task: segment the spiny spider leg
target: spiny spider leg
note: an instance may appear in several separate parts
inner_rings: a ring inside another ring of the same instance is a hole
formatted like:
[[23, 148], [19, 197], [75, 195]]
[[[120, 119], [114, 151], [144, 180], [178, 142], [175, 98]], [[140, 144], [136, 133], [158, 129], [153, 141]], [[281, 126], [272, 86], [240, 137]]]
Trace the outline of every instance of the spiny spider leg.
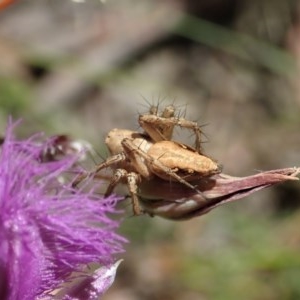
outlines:
[[76, 187], [79, 183], [83, 181], [84, 179], [92, 177], [97, 175], [97, 173], [101, 170], [109, 167], [113, 165], [123, 161], [126, 160], [125, 154], [123, 153], [119, 153], [108, 158], [103, 162], [96, 167], [96, 169], [90, 172], [79, 174], [72, 184], [72, 187]]
[[147, 115], [143, 115], [139, 116], [139, 122], [141, 126], [154, 141], [156, 142], [164, 140], [172, 140], [172, 134], [174, 126], [181, 126], [179, 127], [190, 129], [194, 131], [196, 138], [195, 143], [195, 147], [197, 152], [201, 153], [201, 131], [199, 126], [197, 122], [189, 121], [183, 118], [171, 117], [164, 118], [156, 115], [149, 114]]
[[129, 172], [129, 174], [126, 170], [122, 169], [117, 169], [112, 176], [110, 184], [109, 184], [105, 193], [104, 196], [107, 197], [112, 193], [117, 184], [125, 178], [127, 179], [127, 185], [130, 195], [132, 203], [133, 211], [134, 215], [140, 215], [144, 212], [142, 212], [139, 204], [139, 200], [137, 194], [137, 184], [140, 179], [139, 175], [133, 172]]
[[[176, 125], [166, 125], [166, 124], [162, 122], [158, 123], [153, 126], [151, 124], [147, 124], [147, 122], [140, 122], [141, 127], [142, 127], [149, 136], [155, 141], [167, 140], [171, 140], [173, 134], [174, 126]], [[140, 115], [139, 120], [148, 118], [148, 116], [154, 116], [163, 120], [167, 118], [171, 118], [174, 117], [175, 113], [175, 108], [172, 104], [166, 107], [165, 108], [159, 116], [159, 110], [157, 104], [156, 106], [152, 105], [149, 110], [149, 114]]]
[[137, 194], [138, 184], [139, 180], [140, 182], [140, 176], [137, 174], [133, 172], [129, 172], [127, 176], [127, 184], [131, 198], [133, 210], [134, 215], [140, 215], [144, 213], [141, 209], [139, 203], [139, 199]]
[[111, 178], [110, 177], [110, 182], [105, 192], [104, 197], [107, 197], [112, 194], [113, 191], [116, 186], [121, 180], [127, 176], [127, 171], [123, 169], [116, 169]]

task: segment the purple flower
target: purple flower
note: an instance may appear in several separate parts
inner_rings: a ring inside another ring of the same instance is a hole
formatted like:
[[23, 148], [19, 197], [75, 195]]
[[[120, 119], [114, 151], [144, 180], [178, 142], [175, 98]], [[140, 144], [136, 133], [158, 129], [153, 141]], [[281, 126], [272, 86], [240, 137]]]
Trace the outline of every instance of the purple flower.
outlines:
[[[0, 157], [0, 272], [0, 299], [14, 299], [30, 300], [44, 297], [60, 286], [72, 272], [77, 271], [80, 276], [96, 276], [83, 267], [90, 263], [97, 263], [108, 269], [116, 260], [116, 254], [123, 252], [123, 243], [127, 241], [115, 232], [119, 225], [118, 221], [109, 218], [109, 214], [121, 213], [114, 208], [119, 199], [112, 197], [104, 199], [94, 193], [92, 189], [85, 191], [72, 189], [70, 184], [60, 180], [74, 164], [76, 157], [72, 156], [56, 161], [42, 163], [39, 157], [46, 145], [38, 141], [38, 135], [23, 141], [16, 141], [12, 135], [13, 126], [9, 125], [5, 135], [5, 140], [1, 148]], [[106, 287], [96, 290], [100, 294]], [[66, 295], [67, 299], [74, 299]]]

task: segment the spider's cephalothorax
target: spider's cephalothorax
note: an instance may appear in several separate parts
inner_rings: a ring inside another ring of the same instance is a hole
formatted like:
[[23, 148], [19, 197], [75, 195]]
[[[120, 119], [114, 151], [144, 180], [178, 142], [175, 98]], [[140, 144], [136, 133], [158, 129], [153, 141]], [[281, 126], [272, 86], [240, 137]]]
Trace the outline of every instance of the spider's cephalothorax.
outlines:
[[[111, 155], [93, 171], [79, 176], [74, 182], [74, 186], [81, 182], [84, 178], [97, 175], [100, 170], [111, 167], [114, 171], [105, 194], [107, 196], [113, 192], [113, 190], [118, 183], [123, 183], [127, 184], [132, 201], [134, 214], [140, 214], [139, 195], [143, 197], [143, 190], [139, 188], [140, 184], [158, 178], [178, 184], [181, 184], [197, 193], [202, 193], [190, 182], [208, 177], [220, 172], [220, 166], [210, 158], [202, 154], [200, 149], [201, 137], [201, 131], [197, 123], [175, 116], [175, 106], [169, 105], [160, 113], [157, 106], [152, 106], [147, 114], [143, 114], [139, 116], [139, 123], [145, 132], [142, 133], [125, 129], [112, 129], [108, 134], [105, 141]], [[184, 144], [172, 140], [174, 126], [191, 129], [195, 136], [195, 149]], [[159, 185], [157, 188], [157, 196], [161, 191]]]

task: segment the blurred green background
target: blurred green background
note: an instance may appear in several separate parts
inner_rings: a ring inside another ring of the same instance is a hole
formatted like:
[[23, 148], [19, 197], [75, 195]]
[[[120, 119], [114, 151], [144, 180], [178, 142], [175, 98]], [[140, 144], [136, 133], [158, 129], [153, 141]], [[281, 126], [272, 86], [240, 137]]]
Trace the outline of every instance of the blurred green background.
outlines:
[[[107, 155], [104, 139], [107, 132], [114, 127], [138, 130], [137, 115], [147, 111], [150, 103], [173, 103], [186, 110], [188, 119], [195, 120], [204, 125], [205, 140], [204, 151], [223, 165], [225, 173], [235, 176], [246, 176], [262, 170], [299, 166], [300, 136], [300, 2], [295, 0], [213, 0], [209, 1], [175, 0], [148, 1], [130, 0], [107, 0], [103, 2], [93, 0], [77, 3], [67, 0], [25, 0], [16, 2], [0, 12], [0, 129], [3, 134], [8, 117], [24, 119], [17, 131], [18, 136], [27, 136], [32, 133], [43, 131], [50, 135], [67, 134], [91, 142], [99, 154], [94, 160], [101, 161], [101, 156]], [[300, 189], [297, 181], [280, 185], [257, 193], [246, 199], [219, 208], [202, 217], [177, 223], [147, 216], [133, 218], [129, 202], [124, 202], [123, 206], [126, 210], [125, 219], [120, 230], [130, 241], [115, 283], [103, 299], [115, 300], [156, 299], [184, 300], [205, 299], [300, 299]], [[177, 138], [188, 143], [192, 141], [187, 132], [177, 130]]]

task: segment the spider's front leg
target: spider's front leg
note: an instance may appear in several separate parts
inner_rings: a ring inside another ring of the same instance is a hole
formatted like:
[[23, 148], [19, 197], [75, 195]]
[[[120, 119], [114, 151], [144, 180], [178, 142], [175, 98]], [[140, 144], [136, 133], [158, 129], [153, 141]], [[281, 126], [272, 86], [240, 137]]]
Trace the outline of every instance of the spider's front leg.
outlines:
[[158, 106], [151, 106], [148, 114], [144, 114], [139, 116], [139, 123], [146, 133], [150, 136], [152, 140], [156, 142], [164, 140], [171, 140], [172, 138], [174, 128], [175, 124], [168, 123], [163, 120], [169, 119], [174, 117], [175, 113], [175, 107], [172, 105], [170, 105], [165, 107], [161, 114], [159, 116], [158, 110]]
[[105, 193], [104, 196], [107, 197], [112, 194], [113, 191], [116, 186], [125, 179], [126, 179], [127, 186], [128, 188], [132, 203], [133, 211], [134, 215], [139, 215], [143, 214], [139, 204], [139, 199], [137, 194], [138, 184], [141, 180], [140, 175], [139, 175], [134, 172], [128, 172], [124, 169], [117, 169], [114, 173], [109, 184]]
[[75, 179], [72, 184], [72, 187], [75, 187], [84, 180], [88, 178], [95, 177], [97, 177], [97, 173], [103, 169], [110, 167], [126, 160], [126, 157], [124, 153], [123, 152], [112, 156], [108, 158], [103, 162], [96, 167], [96, 169], [90, 172], [86, 172], [78, 175]]
[[195, 135], [195, 147], [198, 153], [201, 153], [201, 130], [197, 122], [187, 120], [183, 118], [174, 117], [171, 114], [166, 117], [160, 116], [153, 114], [145, 114], [139, 116], [139, 123], [148, 135], [156, 142], [166, 140], [172, 140], [172, 136], [174, 127], [178, 126], [189, 129], [193, 131]]
[[132, 172], [131, 172], [127, 174], [127, 184], [128, 188], [131, 198], [133, 210], [134, 215], [139, 215], [144, 214], [144, 213], [143, 209], [142, 211], [139, 203], [139, 198], [137, 193], [138, 189], [138, 184], [141, 180], [141, 176], [136, 173]]

